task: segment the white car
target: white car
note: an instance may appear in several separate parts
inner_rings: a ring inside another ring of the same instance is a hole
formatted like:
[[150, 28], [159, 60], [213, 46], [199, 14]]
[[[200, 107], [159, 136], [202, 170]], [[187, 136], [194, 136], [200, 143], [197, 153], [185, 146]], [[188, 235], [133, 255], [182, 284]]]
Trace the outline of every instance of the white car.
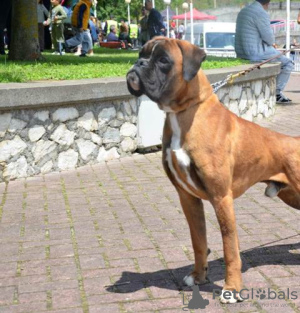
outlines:
[[[236, 23], [206, 22], [200, 23], [193, 23], [194, 37], [194, 44], [205, 50], [208, 55], [220, 56], [229, 57], [236, 57], [235, 48], [234, 49], [235, 41], [235, 33]], [[191, 26], [192, 25], [188, 24], [183, 40], [184, 39], [191, 42]]]

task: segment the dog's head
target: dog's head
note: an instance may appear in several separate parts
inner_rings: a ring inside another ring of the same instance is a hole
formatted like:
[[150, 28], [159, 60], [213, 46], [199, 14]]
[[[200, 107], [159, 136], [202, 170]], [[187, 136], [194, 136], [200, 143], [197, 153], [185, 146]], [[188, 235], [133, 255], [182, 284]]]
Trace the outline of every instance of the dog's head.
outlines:
[[144, 94], [159, 105], [164, 111], [173, 111], [175, 103], [179, 103], [183, 93], [187, 93], [187, 87], [195, 78], [206, 55], [204, 51], [196, 46], [182, 40], [169, 39], [164, 37], [157, 37], [150, 41], [142, 48], [137, 61], [127, 74], [127, 83], [129, 92], [138, 97]]

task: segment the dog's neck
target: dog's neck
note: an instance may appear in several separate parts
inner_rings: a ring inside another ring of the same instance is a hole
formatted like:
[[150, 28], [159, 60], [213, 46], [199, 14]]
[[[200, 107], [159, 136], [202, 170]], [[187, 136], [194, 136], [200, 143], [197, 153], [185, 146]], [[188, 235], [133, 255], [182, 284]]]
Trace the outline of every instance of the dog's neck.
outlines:
[[161, 109], [168, 113], [178, 113], [189, 109], [195, 106], [200, 105], [213, 95], [213, 89], [204, 72], [200, 69], [197, 75], [193, 79], [193, 80], [187, 83], [182, 85], [181, 89], [175, 93], [175, 98], [166, 100], [166, 104], [164, 99], [158, 103]]

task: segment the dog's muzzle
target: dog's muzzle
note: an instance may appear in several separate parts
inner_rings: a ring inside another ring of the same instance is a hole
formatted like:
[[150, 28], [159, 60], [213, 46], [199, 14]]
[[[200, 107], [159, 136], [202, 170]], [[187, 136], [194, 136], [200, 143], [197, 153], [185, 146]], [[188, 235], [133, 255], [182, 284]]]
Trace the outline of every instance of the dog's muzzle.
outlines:
[[133, 70], [129, 72], [128, 71], [127, 78], [127, 82], [130, 87], [135, 91], [140, 91], [141, 87], [141, 84], [140, 79], [136, 72]]

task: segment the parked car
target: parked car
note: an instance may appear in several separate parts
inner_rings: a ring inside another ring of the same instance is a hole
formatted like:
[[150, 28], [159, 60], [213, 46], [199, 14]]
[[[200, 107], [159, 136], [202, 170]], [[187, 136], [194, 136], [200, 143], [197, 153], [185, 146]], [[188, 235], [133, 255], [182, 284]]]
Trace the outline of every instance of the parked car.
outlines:
[[[194, 37], [194, 44], [205, 50], [208, 55], [222, 56], [227, 57], [236, 57], [234, 46], [235, 46], [235, 33], [236, 23], [207, 22], [200, 23], [193, 23]], [[184, 39], [191, 42], [191, 27], [190, 23], [187, 27], [184, 37]]]

